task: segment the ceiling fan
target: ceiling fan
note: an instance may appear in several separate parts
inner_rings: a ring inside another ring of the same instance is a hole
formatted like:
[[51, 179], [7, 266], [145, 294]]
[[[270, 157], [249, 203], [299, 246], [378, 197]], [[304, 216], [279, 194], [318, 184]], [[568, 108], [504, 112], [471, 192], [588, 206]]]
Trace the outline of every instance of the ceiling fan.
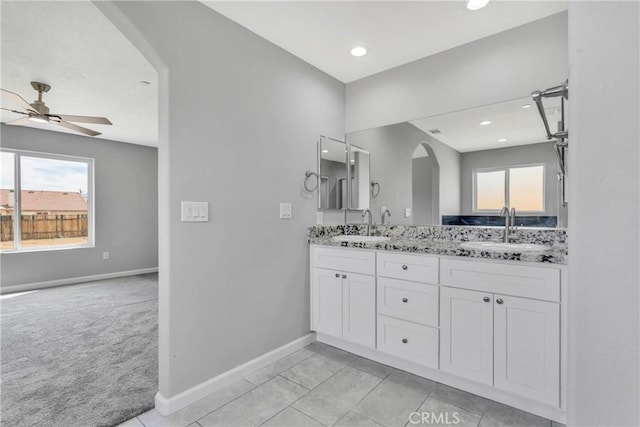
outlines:
[[55, 114], [50, 114], [49, 109], [42, 100], [42, 95], [50, 90], [51, 86], [47, 84], [38, 82], [31, 82], [32, 87], [38, 92], [38, 99], [31, 104], [19, 95], [13, 92], [4, 89], [0, 89], [2, 93], [8, 96], [16, 102], [24, 111], [10, 109], [0, 107], [0, 109], [27, 116], [5, 123], [8, 125], [25, 125], [29, 121], [53, 124], [84, 134], [90, 136], [100, 135], [102, 133], [83, 127], [79, 126], [71, 122], [112, 125], [111, 121], [103, 117], [98, 117], [71, 115]]

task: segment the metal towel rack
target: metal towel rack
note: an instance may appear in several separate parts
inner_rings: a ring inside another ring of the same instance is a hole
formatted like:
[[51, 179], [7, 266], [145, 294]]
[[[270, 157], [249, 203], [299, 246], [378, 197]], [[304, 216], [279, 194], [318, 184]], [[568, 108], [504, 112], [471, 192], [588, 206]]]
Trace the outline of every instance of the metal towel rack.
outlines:
[[[560, 183], [562, 198], [562, 206], [567, 206], [565, 180], [566, 170], [566, 150], [568, 147], [568, 131], [565, 125], [565, 100], [569, 100], [568, 78], [560, 85], [540, 91], [538, 90], [531, 93], [533, 100], [536, 104], [539, 113], [542, 119], [546, 134], [547, 140], [556, 139], [555, 148], [559, 169], [558, 178]], [[561, 97], [561, 119], [558, 123], [557, 132], [551, 133], [543, 103], [543, 98], [550, 98], [553, 97]]]

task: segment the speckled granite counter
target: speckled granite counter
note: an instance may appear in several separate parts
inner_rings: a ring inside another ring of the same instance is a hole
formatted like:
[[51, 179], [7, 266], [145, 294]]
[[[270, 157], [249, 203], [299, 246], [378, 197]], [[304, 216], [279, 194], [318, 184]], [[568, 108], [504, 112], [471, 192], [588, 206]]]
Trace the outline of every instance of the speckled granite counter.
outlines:
[[342, 242], [334, 240], [332, 236], [345, 235], [367, 235], [367, 225], [339, 225], [335, 226], [313, 226], [308, 228], [307, 234], [308, 242], [312, 244], [380, 250], [408, 252], [441, 255], [503, 260], [560, 264], [567, 264], [568, 256], [567, 229], [518, 229], [518, 243], [531, 243], [549, 246], [551, 248], [543, 252], [526, 252], [483, 250], [472, 250], [459, 247], [461, 243], [475, 241], [500, 241], [503, 235], [503, 228], [499, 227], [432, 226], [385, 226], [377, 225], [371, 227], [371, 236], [388, 236], [391, 240], [382, 242]]

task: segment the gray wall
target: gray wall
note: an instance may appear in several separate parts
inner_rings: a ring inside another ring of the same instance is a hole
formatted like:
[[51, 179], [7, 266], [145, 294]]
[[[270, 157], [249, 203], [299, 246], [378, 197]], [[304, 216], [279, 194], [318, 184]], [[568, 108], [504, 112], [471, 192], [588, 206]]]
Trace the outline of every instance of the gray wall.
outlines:
[[[532, 90], [554, 86], [560, 83], [568, 74], [567, 39], [567, 13], [560, 13], [435, 55], [346, 84], [346, 130], [350, 132], [486, 105], [529, 96]], [[539, 61], [544, 61], [546, 66], [540, 72]]]
[[[413, 218], [403, 218], [404, 208], [412, 207], [412, 157], [415, 150], [420, 143], [425, 143], [432, 149], [440, 167], [439, 187], [440, 199], [440, 215], [453, 214], [459, 214], [460, 188], [460, 153], [430, 136], [413, 125], [407, 122], [350, 133], [347, 137], [351, 143], [369, 150], [371, 157], [371, 179], [380, 183], [380, 192], [378, 196], [371, 199], [371, 210], [376, 222], [380, 222], [380, 210], [383, 205], [392, 211], [391, 224], [413, 224]], [[435, 218], [438, 224], [441, 218]]]
[[[1, 125], [2, 147], [48, 153], [94, 158], [95, 190], [95, 247], [64, 250], [17, 253], [6, 253], [1, 256], [1, 274], [2, 288], [23, 284], [158, 267], [158, 234], [157, 149], [148, 147], [49, 131]], [[110, 259], [103, 260], [103, 251], [110, 251]]]
[[[309, 279], [306, 228], [314, 223], [318, 199], [302, 190], [305, 169], [315, 170], [317, 135], [344, 135], [344, 85], [306, 63], [197, 2], [183, 2], [112, 2], [110, 19], [149, 57], [160, 58], [168, 69], [168, 142], [161, 135], [160, 156], [167, 161], [167, 183], [160, 186], [161, 197], [167, 197], [168, 214], [166, 228], [161, 225], [166, 241], [161, 244], [160, 270], [169, 274], [160, 282], [160, 396], [168, 398], [309, 333]], [[180, 200], [209, 201], [211, 221], [204, 223], [180, 223]], [[279, 220], [278, 211], [280, 201], [293, 203], [293, 219]], [[165, 265], [162, 244], [167, 248]]]
[[421, 157], [412, 159], [412, 211], [413, 223], [417, 225], [424, 224], [429, 224], [440, 223], [437, 219], [434, 222], [433, 213], [433, 180], [432, 178], [433, 168], [429, 157]]
[[557, 163], [555, 155], [554, 142], [504, 148], [462, 153], [461, 158], [461, 215], [473, 215], [473, 169], [544, 163], [545, 167], [545, 212], [538, 215], [558, 215], [558, 196]]
[[568, 426], [640, 426], [640, 358], [639, 286], [640, 280], [640, 131], [639, 126], [640, 108], [640, 41], [640, 8], [638, 2], [602, 2], [569, 2], [570, 57], [569, 158], [569, 221], [570, 243], [569, 312], [569, 343]]

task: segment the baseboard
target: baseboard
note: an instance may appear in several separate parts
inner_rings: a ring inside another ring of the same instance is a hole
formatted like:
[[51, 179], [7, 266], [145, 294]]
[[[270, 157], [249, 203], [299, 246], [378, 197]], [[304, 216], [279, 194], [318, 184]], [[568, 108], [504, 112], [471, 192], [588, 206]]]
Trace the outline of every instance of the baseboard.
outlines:
[[158, 392], [155, 397], [155, 406], [157, 411], [166, 416], [183, 408], [224, 387], [247, 376], [252, 373], [302, 348], [315, 341], [315, 333], [310, 333], [306, 335], [252, 360], [236, 367], [217, 376], [199, 384], [172, 397], [168, 398], [163, 396]]
[[27, 284], [8, 286], [0, 288], [0, 294], [29, 291], [60, 286], [94, 281], [115, 278], [158, 272], [158, 267], [152, 267], [154, 268], [149, 268], [126, 271], [117, 272], [70, 278], [47, 281]]

